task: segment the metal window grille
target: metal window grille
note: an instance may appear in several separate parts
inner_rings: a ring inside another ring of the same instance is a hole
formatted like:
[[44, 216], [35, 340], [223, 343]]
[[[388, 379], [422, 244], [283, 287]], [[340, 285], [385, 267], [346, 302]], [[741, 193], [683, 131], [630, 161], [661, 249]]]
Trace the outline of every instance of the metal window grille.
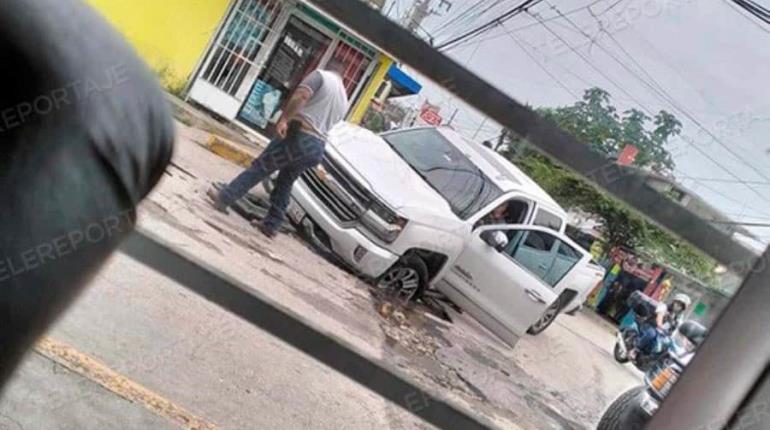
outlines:
[[266, 37], [275, 30], [273, 26], [284, 5], [282, 0], [239, 0], [236, 5], [213, 49], [208, 62], [204, 69], [202, 78], [231, 96], [235, 96], [248, 72], [255, 63], [257, 55], [264, 44]]
[[361, 47], [355, 46], [351, 43], [347, 41], [345, 37], [342, 36], [333, 54], [333, 58], [342, 61], [346, 66], [343, 76], [343, 82], [347, 91], [349, 96], [352, 96], [364, 78], [365, 74], [371, 63], [374, 55]]

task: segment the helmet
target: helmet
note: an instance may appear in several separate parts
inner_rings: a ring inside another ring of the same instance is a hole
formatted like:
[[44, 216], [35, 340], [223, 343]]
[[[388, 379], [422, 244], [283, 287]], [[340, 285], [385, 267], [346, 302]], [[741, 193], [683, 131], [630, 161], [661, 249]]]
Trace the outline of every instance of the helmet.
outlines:
[[685, 320], [678, 328], [678, 332], [686, 338], [696, 346], [700, 345], [705, 338], [707, 334], [707, 329], [702, 325], [692, 320]]
[[673, 300], [672, 303], [677, 301], [683, 304], [685, 308], [688, 308], [691, 304], [692, 302], [690, 298], [687, 294], [680, 293], [675, 295]]

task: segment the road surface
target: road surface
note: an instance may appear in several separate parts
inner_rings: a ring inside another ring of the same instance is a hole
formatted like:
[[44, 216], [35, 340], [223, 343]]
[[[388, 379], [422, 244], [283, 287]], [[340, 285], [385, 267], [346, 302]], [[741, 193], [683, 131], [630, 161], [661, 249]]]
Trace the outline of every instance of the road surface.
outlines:
[[[78, 301], [47, 335], [46, 342], [31, 353], [0, 401], [0, 429], [31, 428], [222, 428], [420, 429], [432, 427], [343, 376], [125, 256], [117, 253]], [[522, 338], [514, 350], [507, 347], [464, 314], [455, 314], [452, 324], [430, 317], [420, 308], [408, 309], [383, 317], [378, 311], [380, 303], [365, 283], [325, 260], [298, 238], [285, 234], [268, 241], [237, 214], [223, 215], [210, 208], [203, 194], [212, 181], [228, 181], [241, 169], [201, 147], [206, 134], [182, 124], [174, 163], [157, 189], [140, 207], [138, 224], [309, 319], [318, 327], [344, 339], [371, 358], [396, 365], [420, 384], [436, 389], [504, 429], [586, 429], [594, 426], [606, 405], [618, 394], [641, 380], [639, 374], [612, 361], [613, 328], [588, 311], [561, 317], [540, 336]]]

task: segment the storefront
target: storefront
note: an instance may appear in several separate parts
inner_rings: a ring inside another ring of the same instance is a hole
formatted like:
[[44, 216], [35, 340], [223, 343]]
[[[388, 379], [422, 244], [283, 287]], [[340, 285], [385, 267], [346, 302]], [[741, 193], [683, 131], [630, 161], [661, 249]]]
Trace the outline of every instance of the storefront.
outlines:
[[274, 0], [233, 0], [226, 17], [214, 38], [189, 87], [188, 97], [223, 117], [259, 133], [269, 134], [281, 111], [297, 84], [313, 69], [324, 66], [331, 58], [340, 59], [347, 67], [343, 79], [351, 100], [351, 116], [355, 111], [366, 110], [368, 87], [378, 87], [393, 61], [311, 6], [300, 1]]

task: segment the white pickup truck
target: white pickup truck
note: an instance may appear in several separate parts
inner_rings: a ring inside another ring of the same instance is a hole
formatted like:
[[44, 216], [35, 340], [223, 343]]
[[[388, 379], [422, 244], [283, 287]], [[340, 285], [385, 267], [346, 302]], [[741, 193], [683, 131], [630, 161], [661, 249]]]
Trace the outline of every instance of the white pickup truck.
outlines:
[[[341, 124], [331, 132], [322, 164], [306, 172], [294, 186], [288, 216], [360, 274], [375, 281], [378, 286], [394, 290], [405, 300], [418, 298], [426, 288], [436, 288], [511, 346], [524, 333], [536, 334], [545, 329], [560, 311], [571, 312], [580, 307], [591, 289], [605, 274], [602, 268], [590, 263], [590, 254], [564, 235], [566, 213], [547, 193], [512, 164], [490, 149], [467, 141], [450, 129], [429, 127], [395, 131], [377, 135], [353, 125]], [[502, 205], [507, 207], [504, 218], [490, 221], [490, 212]]]

